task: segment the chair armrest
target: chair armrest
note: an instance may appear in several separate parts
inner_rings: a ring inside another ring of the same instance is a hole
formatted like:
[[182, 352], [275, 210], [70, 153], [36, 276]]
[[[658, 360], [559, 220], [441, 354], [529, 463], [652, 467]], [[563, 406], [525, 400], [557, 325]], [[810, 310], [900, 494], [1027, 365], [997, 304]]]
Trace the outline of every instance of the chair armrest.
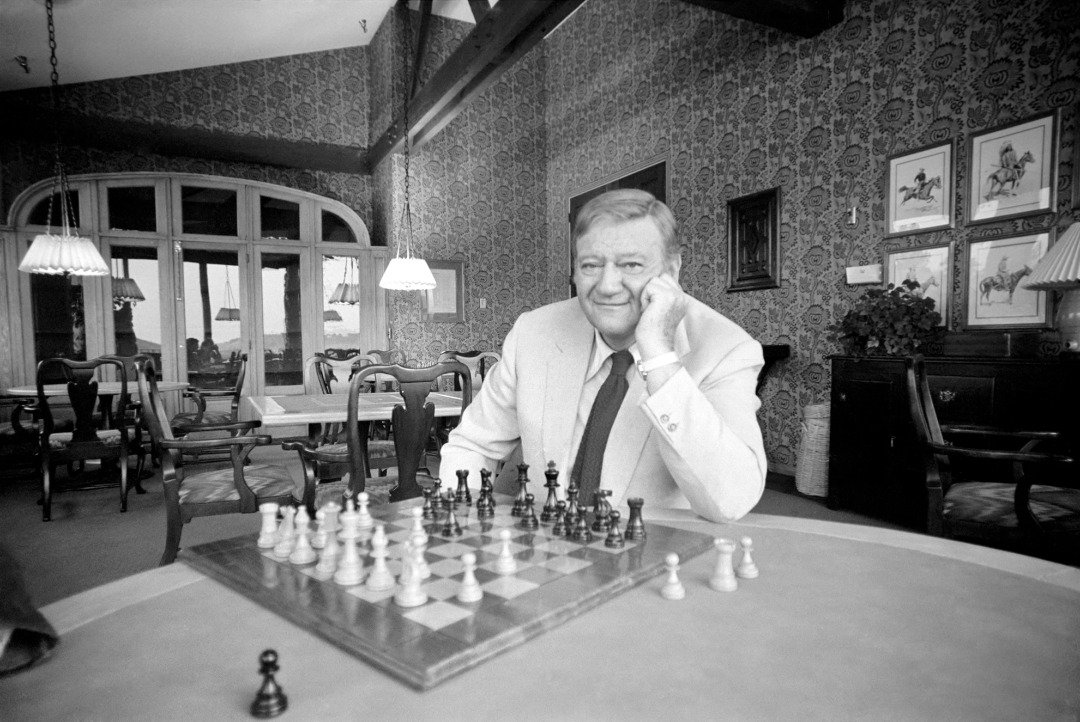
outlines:
[[235, 431], [242, 432], [252, 430], [261, 427], [261, 420], [248, 420], [222, 424], [186, 424], [174, 426], [175, 431], [186, 434], [189, 433], [213, 431]]
[[943, 444], [930, 443], [929, 445], [935, 452], [947, 455], [967, 458], [1032, 463], [1072, 463], [1073, 459], [1067, 455], [1027, 451], [1008, 451], [981, 449], [974, 449]]
[[940, 428], [944, 434], [977, 435], [995, 437], [1003, 437], [1050, 440], [1060, 438], [1060, 433], [1056, 431], [1042, 430], [1007, 430], [989, 426], [973, 425], [944, 425]]
[[349, 462], [351, 455], [349, 451], [330, 451], [326, 450], [322, 447], [314, 447], [305, 442], [299, 441], [283, 442], [281, 447], [285, 450], [292, 450], [297, 451], [302, 460], [310, 460], [327, 463], [332, 463]]
[[183, 391], [184, 396], [194, 396], [196, 395], [204, 397], [230, 397], [235, 395], [235, 389], [211, 389], [191, 388], [189, 387]]
[[273, 442], [271, 435], [243, 435], [245, 436], [224, 437], [209, 439], [190, 440], [186, 439], [165, 439], [160, 442], [160, 446], [167, 449], [188, 450], [207, 450], [219, 448], [226, 448], [232, 446], [267, 446]]

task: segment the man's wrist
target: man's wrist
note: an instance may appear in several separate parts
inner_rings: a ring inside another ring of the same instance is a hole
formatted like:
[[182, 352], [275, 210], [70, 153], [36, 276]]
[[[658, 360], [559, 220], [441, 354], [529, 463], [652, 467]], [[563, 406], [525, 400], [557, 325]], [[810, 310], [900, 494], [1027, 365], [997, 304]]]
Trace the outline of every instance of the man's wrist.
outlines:
[[678, 363], [680, 359], [674, 351], [670, 351], [654, 355], [648, 358], [642, 357], [637, 364], [639, 371], [643, 378], [647, 379], [650, 372], [668, 365]]

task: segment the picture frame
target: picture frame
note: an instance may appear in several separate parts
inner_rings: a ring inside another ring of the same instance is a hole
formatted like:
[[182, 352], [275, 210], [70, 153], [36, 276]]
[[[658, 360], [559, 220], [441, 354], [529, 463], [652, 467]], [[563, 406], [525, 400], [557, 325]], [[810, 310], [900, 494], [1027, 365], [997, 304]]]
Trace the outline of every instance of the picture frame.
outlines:
[[463, 272], [464, 262], [459, 260], [428, 260], [428, 265], [436, 281], [435, 289], [426, 290], [421, 295], [423, 320], [430, 322], [453, 323], [465, 321], [464, 306], [464, 287]]
[[919, 282], [919, 288], [914, 293], [920, 296], [932, 298], [935, 302], [934, 309], [940, 312], [942, 319], [938, 326], [949, 328], [953, 259], [953, 243], [948, 242], [937, 244], [886, 251], [884, 257], [885, 283], [896, 286], [906, 280], [913, 280]]
[[728, 292], [776, 288], [780, 286], [779, 234], [780, 220], [780, 187], [747, 195], [728, 201]]
[[964, 328], [970, 329], [1050, 328], [1049, 304], [1046, 292], [1023, 288], [1023, 277], [1030, 274], [1052, 243], [1053, 229], [1005, 236], [972, 240], [967, 245], [964, 267], [965, 288], [964, 301]]
[[1059, 110], [1050, 112], [974, 134], [970, 137], [967, 189], [967, 223], [975, 224], [1052, 212], [1055, 206], [1057, 170], [1057, 141]]
[[893, 155], [888, 158], [888, 173], [886, 179], [887, 216], [885, 237], [907, 235], [954, 227], [954, 171], [955, 141], [951, 140]]

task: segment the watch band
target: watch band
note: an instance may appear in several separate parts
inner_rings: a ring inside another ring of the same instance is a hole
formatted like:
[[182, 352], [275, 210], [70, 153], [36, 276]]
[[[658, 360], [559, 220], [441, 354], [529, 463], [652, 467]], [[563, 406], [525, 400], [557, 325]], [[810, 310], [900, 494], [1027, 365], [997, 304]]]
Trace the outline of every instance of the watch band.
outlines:
[[646, 379], [649, 373], [659, 368], [670, 364], [679, 362], [679, 357], [674, 351], [661, 354], [646, 361], [639, 361], [637, 365], [642, 378]]

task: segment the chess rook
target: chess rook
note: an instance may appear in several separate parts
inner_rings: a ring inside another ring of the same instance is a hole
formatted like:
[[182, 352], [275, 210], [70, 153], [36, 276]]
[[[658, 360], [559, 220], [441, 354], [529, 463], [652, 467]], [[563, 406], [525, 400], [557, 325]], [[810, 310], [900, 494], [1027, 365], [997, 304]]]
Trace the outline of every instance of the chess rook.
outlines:
[[276, 545], [278, 537], [277, 517], [279, 509], [279, 505], [275, 502], [268, 502], [259, 505], [259, 509], [262, 519], [262, 523], [259, 536], [257, 542], [257, 546], [262, 549], [271, 549]]
[[456, 470], [457, 482], [457, 488], [455, 496], [457, 502], [472, 505], [472, 497], [469, 489], [467, 480], [469, 472], [468, 470]]
[[732, 565], [732, 557], [736, 546], [730, 539], [718, 538], [714, 540], [714, 545], [717, 550], [716, 562], [713, 573], [709, 581], [710, 587], [718, 591], [735, 591], [738, 586], [736, 577]]
[[646, 536], [645, 528], [642, 519], [642, 509], [645, 501], [639, 497], [627, 499], [630, 514], [624, 535], [627, 540], [644, 540]]

